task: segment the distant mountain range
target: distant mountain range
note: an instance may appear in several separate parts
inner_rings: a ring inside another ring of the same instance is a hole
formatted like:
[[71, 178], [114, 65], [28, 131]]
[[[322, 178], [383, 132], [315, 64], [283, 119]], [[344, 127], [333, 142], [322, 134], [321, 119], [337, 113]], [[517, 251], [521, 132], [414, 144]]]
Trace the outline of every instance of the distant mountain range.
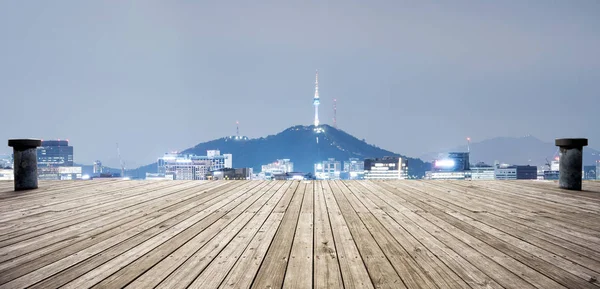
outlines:
[[[493, 164], [496, 160], [502, 163], [521, 165], [525, 165], [529, 164], [539, 166], [544, 165], [546, 160], [551, 161], [554, 157], [558, 156], [558, 149], [553, 142], [545, 142], [532, 136], [524, 137], [498, 137], [470, 144], [470, 163], [484, 162], [488, 164]], [[585, 146], [583, 159], [584, 165], [593, 165], [596, 160], [600, 159], [600, 151]], [[425, 161], [431, 161], [439, 157], [440, 153], [451, 152], [467, 152], [467, 146], [465, 145], [443, 151], [425, 154], [419, 157]]]
[[[361, 159], [390, 156], [400, 156], [408, 159], [409, 169], [409, 175], [421, 177], [430, 169], [430, 164], [415, 158], [410, 158], [388, 151], [367, 143], [339, 129], [326, 125], [321, 125], [322, 132], [318, 133], [314, 131], [315, 126], [297, 126], [291, 127], [275, 135], [253, 139], [236, 139], [229, 137], [222, 138], [198, 144], [194, 147], [185, 150], [180, 153], [187, 154], [206, 155], [206, 151], [218, 149], [222, 154], [229, 153], [233, 155], [233, 166], [237, 168], [250, 167], [259, 172], [262, 165], [270, 163], [280, 159], [290, 159], [294, 164], [294, 170], [304, 172], [314, 172], [314, 163], [332, 158], [342, 162], [352, 158], [357, 158]], [[135, 178], [144, 178], [146, 172], [157, 173], [157, 164], [155, 163], [128, 171], [128, 175]]]

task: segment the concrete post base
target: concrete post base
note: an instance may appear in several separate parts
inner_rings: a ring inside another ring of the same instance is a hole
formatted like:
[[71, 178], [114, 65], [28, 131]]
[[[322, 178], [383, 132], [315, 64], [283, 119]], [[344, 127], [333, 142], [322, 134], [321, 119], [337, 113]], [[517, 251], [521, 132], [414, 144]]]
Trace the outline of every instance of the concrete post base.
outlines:
[[582, 161], [583, 153], [582, 155], [583, 146], [588, 146], [588, 140], [583, 138], [578, 138], [574, 139], [555, 139], [555, 145], [560, 147], [559, 176], [559, 187], [563, 189], [572, 190], [582, 190]]
[[15, 139], [7, 141], [9, 146], [13, 147], [14, 159], [14, 187], [15, 191], [38, 189], [37, 159], [37, 153], [36, 148], [41, 146], [41, 140], [29, 139]]

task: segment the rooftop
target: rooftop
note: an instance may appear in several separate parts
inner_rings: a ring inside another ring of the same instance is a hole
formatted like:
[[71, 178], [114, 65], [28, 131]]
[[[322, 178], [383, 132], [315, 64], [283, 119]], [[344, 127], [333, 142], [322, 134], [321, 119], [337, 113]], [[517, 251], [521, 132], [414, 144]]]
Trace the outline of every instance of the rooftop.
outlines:
[[127, 286], [133, 288], [326, 288], [599, 288], [600, 268], [600, 182], [584, 182], [582, 192], [560, 190], [554, 182], [544, 181], [134, 181], [108, 179], [87, 181], [44, 181], [35, 191], [13, 192], [13, 182], [0, 182], [0, 288], [80, 288], [89, 287], [118, 288]]

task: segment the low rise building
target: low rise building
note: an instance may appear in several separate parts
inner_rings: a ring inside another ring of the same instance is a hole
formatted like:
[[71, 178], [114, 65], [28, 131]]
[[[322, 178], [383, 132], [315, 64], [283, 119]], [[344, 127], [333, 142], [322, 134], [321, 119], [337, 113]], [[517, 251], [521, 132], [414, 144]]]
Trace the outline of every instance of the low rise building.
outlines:
[[537, 179], [537, 166], [524, 165], [514, 165], [496, 164], [495, 175], [495, 180], [523, 180], [528, 179], [532, 180]]
[[347, 179], [364, 179], [365, 170], [364, 167], [364, 161], [362, 161], [357, 158], [350, 158], [349, 160], [344, 162], [344, 167], [343, 171], [345, 174]]
[[316, 179], [323, 180], [333, 180], [340, 179], [340, 175], [342, 171], [341, 162], [336, 160], [330, 157], [328, 160], [314, 164], [314, 175]]
[[470, 171], [471, 179], [474, 180], [494, 180], [495, 178], [495, 170], [494, 166], [485, 164], [486, 163], [479, 163], [475, 165], [470, 167]]
[[13, 169], [6, 169], [0, 168], [0, 180], [14, 180], [14, 173]]
[[45, 167], [38, 167], [38, 180], [71, 180], [82, 179], [82, 167], [76, 167], [72, 166], [66, 167], [56, 167], [49, 166]]
[[257, 178], [262, 179], [272, 179], [274, 175], [278, 175], [293, 172], [294, 167], [293, 166], [293, 162], [290, 161], [290, 159], [279, 159], [275, 161], [275, 162], [261, 166], [261, 171]]
[[365, 179], [374, 180], [397, 179], [406, 179], [408, 175], [408, 161], [400, 157], [385, 157], [382, 158], [365, 159], [364, 163], [364, 167], [365, 171], [364, 176]]
[[217, 150], [208, 150], [206, 156], [200, 156], [189, 154], [168, 153], [158, 159], [158, 174], [176, 180], [205, 180], [208, 173], [212, 171], [215, 171], [227, 168], [232, 168], [232, 154], [222, 154]]

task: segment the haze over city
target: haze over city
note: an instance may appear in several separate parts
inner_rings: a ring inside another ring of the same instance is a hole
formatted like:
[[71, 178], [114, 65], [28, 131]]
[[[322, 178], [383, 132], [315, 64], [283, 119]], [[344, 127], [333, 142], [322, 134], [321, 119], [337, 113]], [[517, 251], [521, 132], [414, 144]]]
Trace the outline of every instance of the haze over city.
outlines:
[[[533, 135], [548, 142], [560, 137], [587, 137], [592, 148], [600, 147], [599, 113], [600, 83], [600, 3], [596, 1], [557, 2], [537, 1], [501, 1], [491, 2], [449, 1], [444, 3], [387, 1], [254, 1], [250, 2], [84, 1], [5, 1], [0, 4], [0, 113], [4, 122], [0, 139], [35, 137], [45, 139], [68, 138], [75, 148], [75, 162], [89, 164], [100, 158], [107, 166], [119, 166], [114, 143], [118, 143], [128, 168], [148, 164], [167, 151], [184, 149], [205, 141], [236, 133], [236, 121], [240, 122], [240, 134], [253, 138], [274, 134], [293, 125], [313, 123], [314, 70], [319, 69], [321, 123], [332, 124], [333, 99], [337, 99], [337, 127], [390, 151], [416, 157], [426, 153], [463, 144], [467, 135], [475, 141], [501, 136]], [[4, 146], [0, 154], [10, 154], [11, 148]]]

